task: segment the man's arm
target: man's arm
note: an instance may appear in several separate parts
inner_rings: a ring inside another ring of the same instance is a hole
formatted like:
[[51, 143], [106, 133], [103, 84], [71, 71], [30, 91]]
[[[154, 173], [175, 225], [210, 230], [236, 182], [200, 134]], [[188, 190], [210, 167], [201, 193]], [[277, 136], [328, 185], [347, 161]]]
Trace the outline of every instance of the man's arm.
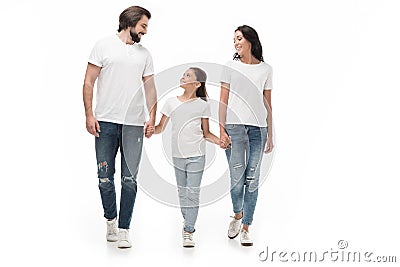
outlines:
[[143, 81], [145, 94], [146, 102], [147, 109], [149, 110], [149, 116], [150, 118], [148, 122], [146, 122], [144, 129], [145, 136], [148, 138], [154, 133], [154, 128], [156, 116], [157, 106], [157, 94], [154, 81], [154, 75], [151, 75], [143, 77]]
[[94, 116], [92, 108], [93, 92], [94, 85], [97, 78], [100, 72], [101, 68], [95, 65], [88, 63], [84, 81], [83, 90], [83, 99], [85, 111], [86, 121], [86, 128], [89, 133], [97, 137], [99, 136], [97, 132], [100, 132], [100, 126], [98, 122]]

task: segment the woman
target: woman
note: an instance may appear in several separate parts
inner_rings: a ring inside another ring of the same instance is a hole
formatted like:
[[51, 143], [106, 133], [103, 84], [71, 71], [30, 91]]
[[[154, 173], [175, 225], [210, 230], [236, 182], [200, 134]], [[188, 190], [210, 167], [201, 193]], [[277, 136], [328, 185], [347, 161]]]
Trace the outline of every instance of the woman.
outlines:
[[273, 150], [271, 97], [272, 81], [272, 67], [263, 61], [262, 48], [257, 32], [250, 26], [244, 25], [237, 28], [234, 33], [234, 46], [236, 50], [232, 61], [228, 62], [222, 74], [219, 112], [220, 128], [220, 146], [225, 149], [230, 171], [231, 185], [231, 196], [234, 214], [233, 219], [230, 223], [227, 236], [232, 239], [239, 235], [242, 246], [252, 246], [253, 242], [249, 234], [249, 227], [253, 220], [253, 216], [257, 200], [261, 161], [264, 152], [269, 153]]

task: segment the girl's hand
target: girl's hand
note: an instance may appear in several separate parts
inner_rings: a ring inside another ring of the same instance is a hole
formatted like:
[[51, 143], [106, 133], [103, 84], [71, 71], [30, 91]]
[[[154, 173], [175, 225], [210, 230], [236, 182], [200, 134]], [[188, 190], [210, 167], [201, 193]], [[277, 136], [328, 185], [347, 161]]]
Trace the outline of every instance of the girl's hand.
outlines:
[[268, 137], [266, 143], [264, 153], [268, 153], [272, 152], [272, 151], [274, 147], [273, 142], [271, 137]]
[[145, 137], [149, 138], [153, 135], [155, 131], [155, 127], [154, 124], [150, 123], [151, 122], [146, 122], [145, 125], [144, 129], [144, 133]]
[[220, 143], [220, 148], [225, 149], [229, 148], [231, 144], [231, 139], [229, 135], [225, 132], [221, 132], [220, 135], [220, 140], [219, 145]]

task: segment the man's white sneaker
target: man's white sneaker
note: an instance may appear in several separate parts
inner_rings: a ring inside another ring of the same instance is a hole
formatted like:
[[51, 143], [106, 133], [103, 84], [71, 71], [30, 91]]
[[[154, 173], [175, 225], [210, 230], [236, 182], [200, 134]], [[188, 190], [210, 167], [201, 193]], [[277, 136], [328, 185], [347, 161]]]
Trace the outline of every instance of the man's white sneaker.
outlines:
[[233, 218], [229, 225], [228, 233], [228, 237], [231, 239], [235, 238], [238, 234], [239, 234], [242, 220], [242, 218], [237, 220], [233, 216]]
[[111, 220], [107, 220], [107, 231], [106, 238], [108, 242], [114, 242], [118, 241], [118, 233], [117, 222], [117, 218], [115, 218]]
[[118, 248], [130, 248], [132, 246], [131, 243], [129, 233], [130, 232], [126, 229], [119, 229], [118, 238]]
[[241, 245], [246, 246], [251, 246], [253, 245], [253, 241], [250, 236], [249, 232], [243, 229], [242, 228], [240, 235], [240, 239]]
[[195, 243], [193, 239], [193, 233], [185, 232], [183, 234], [183, 247], [194, 247], [195, 245]]

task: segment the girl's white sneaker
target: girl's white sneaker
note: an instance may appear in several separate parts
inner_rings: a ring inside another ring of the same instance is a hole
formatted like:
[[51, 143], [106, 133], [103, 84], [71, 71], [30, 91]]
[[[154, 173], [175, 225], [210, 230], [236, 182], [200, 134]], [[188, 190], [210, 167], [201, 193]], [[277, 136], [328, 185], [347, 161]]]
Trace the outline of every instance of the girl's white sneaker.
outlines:
[[193, 233], [185, 232], [183, 234], [183, 247], [194, 247], [195, 245], [195, 243], [193, 239]]

